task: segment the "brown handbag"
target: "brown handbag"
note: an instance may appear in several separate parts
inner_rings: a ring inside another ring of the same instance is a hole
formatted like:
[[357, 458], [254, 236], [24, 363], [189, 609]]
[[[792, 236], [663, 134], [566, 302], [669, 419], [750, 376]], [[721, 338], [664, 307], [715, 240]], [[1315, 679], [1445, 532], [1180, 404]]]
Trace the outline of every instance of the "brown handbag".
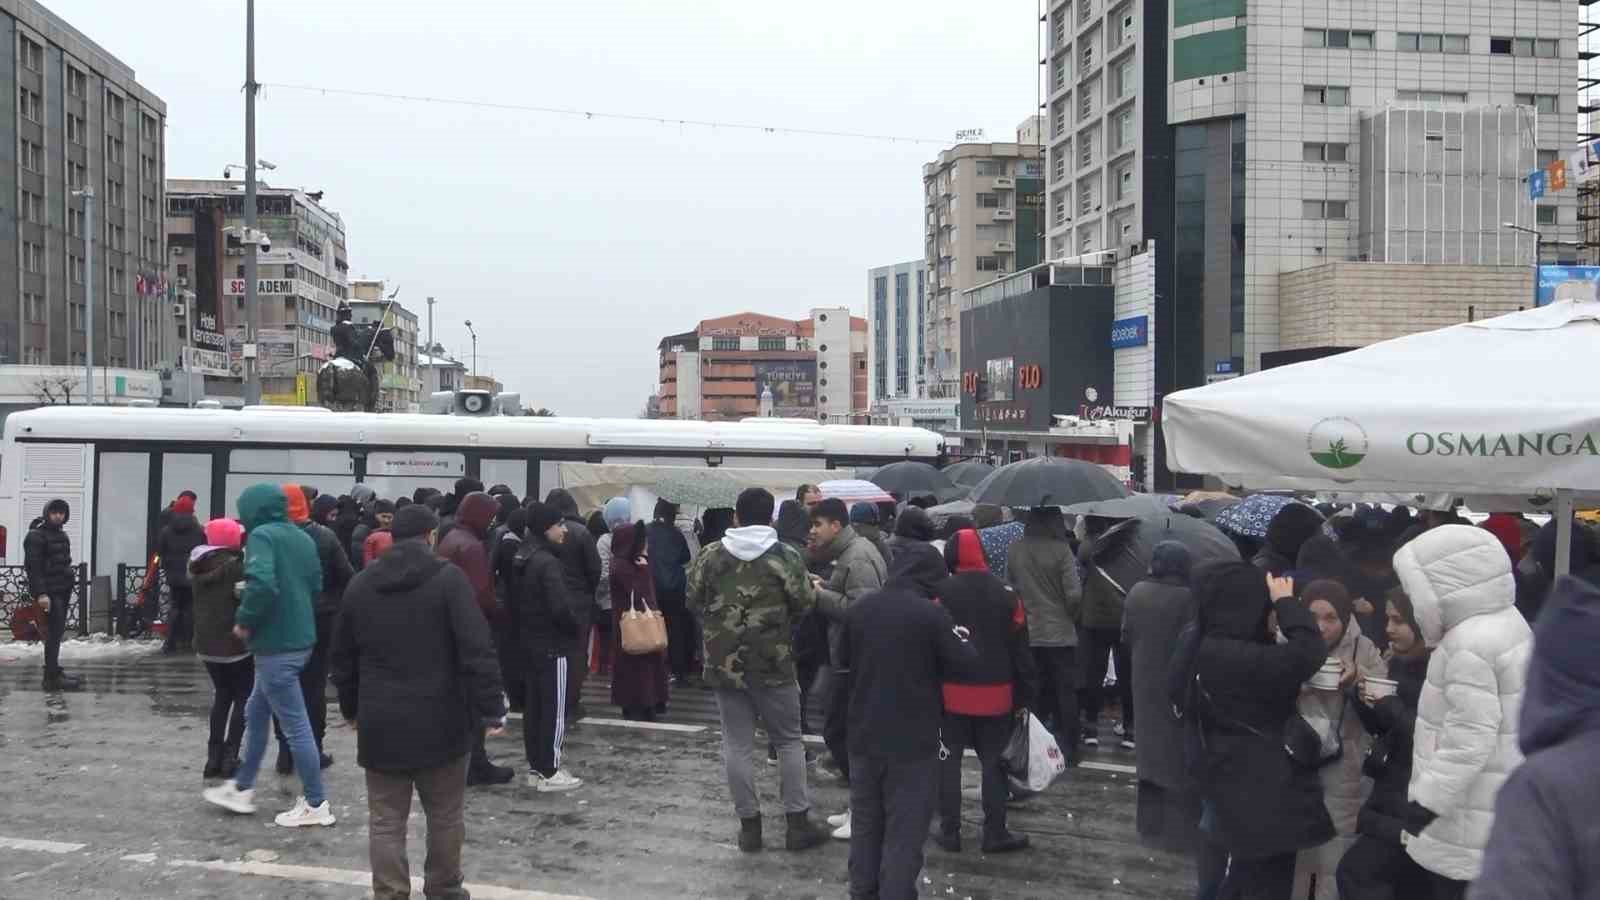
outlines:
[[642, 655], [661, 652], [667, 649], [668, 641], [664, 617], [646, 601], [640, 610], [638, 596], [630, 593], [630, 607], [620, 615], [621, 642], [623, 651], [630, 655]]

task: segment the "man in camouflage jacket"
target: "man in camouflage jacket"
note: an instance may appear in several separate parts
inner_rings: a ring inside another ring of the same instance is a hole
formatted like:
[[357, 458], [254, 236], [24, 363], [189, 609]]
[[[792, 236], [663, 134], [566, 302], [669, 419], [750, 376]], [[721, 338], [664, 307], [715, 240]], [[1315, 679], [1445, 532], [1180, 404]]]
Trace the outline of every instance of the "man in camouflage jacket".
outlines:
[[787, 816], [786, 846], [794, 850], [820, 845], [826, 834], [810, 821], [804, 750], [801, 740], [799, 692], [791, 642], [792, 627], [815, 606], [815, 593], [800, 553], [779, 541], [771, 525], [775, 500], [767, 491], [755, 487], [740, 494], [735, 514], [742, 527], [730, 528], [721, 542], [705, 547], [688, 570], [687, 605], [704, 621], [704, 681], [714, 689], [721, 718], [725, 764], [735, 809], [741, 820], [740, 848], [748, 852], [761, 849], [761, 817], [752, 764], [755, 720], [758, 713], [779, 756], [782, 800]]

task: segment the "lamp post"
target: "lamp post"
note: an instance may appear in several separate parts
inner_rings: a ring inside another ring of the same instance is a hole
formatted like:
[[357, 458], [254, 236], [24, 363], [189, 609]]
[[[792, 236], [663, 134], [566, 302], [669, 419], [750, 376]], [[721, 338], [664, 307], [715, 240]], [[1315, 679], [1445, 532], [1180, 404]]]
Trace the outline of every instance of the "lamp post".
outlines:
[[95, 269], [93, 246], [95, 235], [94, 206], [95, 195], [92, 187], [86, 187], [72, 191], [73, 196], [82, 198], [84, 202], [85, 254], [85, 309], [84, 313], [86, 339], [84, 396], [86, 405], [94, 405], [93, 377], [94, 335], [94, 316], [93, 312]]
[[1540, 273], [1542, 262], [1542, 251], [1544, 246], [1579, 248], [1584, 246], [1582, 242], [1559, 240], [1547, 240], [1542, 237], [1542, 233], [1537, 229], [1511, 222], [1503, 222], [1501, 227], [1506, 229], [1531, 235], [1534, 239], [1533, 280], [1533, 307], [1539, 306], [1539, 289]]
[[477, 337], [470, 320], [466, 320], [465, 325], [469, 332], [471, 338], [472, 352], [472, 376], [475, 380], [477, 376], [476, 363], [476, 353]]

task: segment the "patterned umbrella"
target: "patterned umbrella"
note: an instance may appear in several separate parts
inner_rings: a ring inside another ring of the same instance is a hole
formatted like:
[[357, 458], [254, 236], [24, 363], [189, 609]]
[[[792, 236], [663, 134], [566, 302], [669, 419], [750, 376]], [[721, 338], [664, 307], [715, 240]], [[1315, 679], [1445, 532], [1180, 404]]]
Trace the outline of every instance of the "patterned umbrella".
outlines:
[[894, 498], [877, 485], [869, 481], [854, 479], [843, 479], [821, 482], [818, 487], [824, 499], [839, 499], [845, 502], [847, 506], [857, 502], [894, 502]]
[[676, 504], [706, 509], [734, 507], [740, 492], [749, 485], [716, 468], [685, 468], [681, 474], [673, 473], [663, 475], [652, 488], [657, 496]]
[[1219, 512], [1213, 521], [1216, 526], [1228, 534], [1259, 540], [1265, 539], [1270, 521], [1286, 506], [1300, 501], [1291, 496], [1272, 494], [1254, 494]]

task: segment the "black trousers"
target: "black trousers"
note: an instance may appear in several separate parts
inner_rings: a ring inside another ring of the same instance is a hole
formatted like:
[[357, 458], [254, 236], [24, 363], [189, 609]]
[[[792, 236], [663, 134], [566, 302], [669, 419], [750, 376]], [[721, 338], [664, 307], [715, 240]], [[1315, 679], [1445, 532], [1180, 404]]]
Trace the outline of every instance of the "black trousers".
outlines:
[[1248, 860], [1232, 859], [1229, 868], [1218, 895], [1221, 900], [1288, 900], [1292, 892], [1297, 853], [1292, 852]]
[[849, 779], [851, 770], [848, 746], [848, 720], [851, 686], [850, 671], [833, 669], [827, 683], [828, 695], [826, 705], [823, 733], [824, 742], [835, 764], [844, 778]]
[[1013, 718], [1009, 716], [973, 716], [945, 713], [941, 733], [942, 742], [949, 755], [940, 764], [939, 808], [942, 833], [959, 834], [961, 821], [961, 773], [964, 751], [970, 745], [978, 755], [982, 774], [981, 793], [984, 816], [983, 833], [985, 838], [997, 838], [1006, 834], [1006, 804], [1009, 793], [1007, 781], [999, 766], [1000, 760], [1010, 736]]
[[193, 594], [192, 587], [174, 585], [169, 588], [171, 608], [164, 648], [170, 650], [193, 645]]
[[686, 677], [692, 673], [692, 663], [696, 654], [694, 621], [687, 607], [683, 591], [664, 591], [657, 594], [658, 607], [664, 617], [668, 638], [668, 662], [671, 675], [675, 678]]
[[917, 896], [918, 879], [924, 863], [924, 847], [937, 802], [939, 766], [937, 755], [923, 759], [904, 761], [856, 753], [851, 760], [851, 836], [848, 868], [851, 900], [911, 900]]
[[525, 699], [526, 687], [524, 680], [524, 662], [522, 650], [518, 642], [517, 625], [506, 616], [500, 616], [493, 624], [492, 631], [496, 646], [497, 656], [502, 677], [503, 688], [512, 711], [521, 711]]
[[61, 671], [59, 663], [60, 646], [64, 637], [68, 613], [68, 605], [71, 601], [70, 593], [48, 594], [50, 607], [45, 617], [44, 639], [44, 673], [49, 674]]
[[[329, 654], [336, 615], [331, 613], [317, 613], [315, 618], [317, 640], [305, 667], [301, 672], [299, 680], [310, 726], [318, 749], [322, 749], [326, 729], [327, 715], [327, 697]], [[274, 717], [274, 733], [281, 747], [285, 745], [286, 740], [278, 720]]]
[[1108, 656], [1114, 656], [1118, 691], [1124, 725], [1131, 728], [1134, 724], [1134, 712], [1132, 696], [1131, 657], [1122, 641], [1120, 628], [1079, 628], [1079, 637], [1084, 671], [1081, 692], [1081, 702], [1084, 719], [1091, 726], [1097, 723], [1104, 704], [1104, 683], [1107, 672]]
[[1031, 648], [1042, 685], [1053, 698], [1054, 704], [1044, 711], [1054, 714], [1056, 739], [1069, 765], [1076, 765], [1081, 737], [1079, 720], [1077, 647], [1039, 647]]
[[1422, 872], [1429, 887], [1429, 893], [1425, 895], [1433, 900], [1462, 900], [1466, 895], [1470, 882], [1454, 880], [1424, 869]]
[[230, 663], [205, 662], [205, 667], [214, 689], [209, 719], [208, 743], [238, 745], [242, 740], [244, 729], [244, 712], [246, 703], [253, 690], [254, 678], [254, 659], [249, 657]]
[[1432, 889], [1428, 872], [1415, 863], [1400, 843], [1363, 834], [1358, 836], [1339, 863], [1336, 873], [1336, 880], [1341, 900], [1405, 900], [1430, 897]]
[[524, 708], [524, 736], [525, 752], [530, 770], [547, 777], [554, 775], [561, 765], [561, 748], [566, 725], [569, 657], [564, 655], [551, 657], [546, 654], [538, 654], [529, 660], [525, 673], [526, 693]]

